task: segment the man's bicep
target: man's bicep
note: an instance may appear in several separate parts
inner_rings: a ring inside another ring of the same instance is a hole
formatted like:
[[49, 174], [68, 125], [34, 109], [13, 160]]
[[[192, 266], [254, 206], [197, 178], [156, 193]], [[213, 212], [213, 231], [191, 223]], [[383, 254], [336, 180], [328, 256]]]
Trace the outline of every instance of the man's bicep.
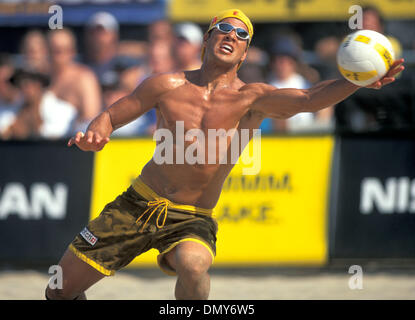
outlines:
[[264, 92], [257, 97], [251, 107], [252, 110], [258, 111], [264, 113], [268, 117], [278, 118], [283, 119], [288, 118], [298, 113], [303, 111], [303, 107], [307, 102], [308, 98], [308, 94], [307, 90], [295, 89], [277, 89], [275, 88], [271, 89], [267, 88]]

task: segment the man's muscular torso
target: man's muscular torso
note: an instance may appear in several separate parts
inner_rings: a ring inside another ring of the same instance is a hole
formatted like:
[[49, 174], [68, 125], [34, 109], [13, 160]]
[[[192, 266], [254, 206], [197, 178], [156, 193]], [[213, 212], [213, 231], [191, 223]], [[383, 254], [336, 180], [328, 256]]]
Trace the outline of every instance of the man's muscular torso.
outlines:
[[[172, 164], [157, 164], [152, 158], [142, 170], [141, 176], [144, 182], [160, 195], [176, 203], [188, 204], [206, 208], [213, 208], [218, 201], [223, 183], [234, 165], [229, 160], [225, 164], [219, 164], [219, 157], [224, 156], [216, 152], [214, 164], [207, 164], [208, 144], [213, 142], [208, 140], [208, 129], [223, 129], [227, 132], [231, 129], [248, 129], [258, 128], [263, 118], [262, 113], [250, 111], [250, 106], [256, 96], [255, 92], [263, 85], [246, 85], [238, 79], [232, 82], [232, 86], [222, 87], [218, 86], [210, 91], [204, 86], [197, 85], [197, 72], [186, 72], [169, 75], [165, 80], [175, 84], [160, 96], [156, 104], [157, 118], [157, 128], [168, 129], [174, 135], [173, 148], [182, 152], [183, 148], [176, 148], [176, 121], [183, 121], [184, 135], [191, 129], [199, 129], [203, 131], [205, 137], [204, 154], [205, 161], [201, 164], [188, 164], [184, 158], [184, 164], [176, 164], [176, 160]], [[196, 137], [193, 141], [184, 141], [184, 151], [190, 144], [200, 143]], [[227, 145], [230, 146], [230, 136], [227, 140]], [[174, 152], [174, 161], [176, 158], [176, 152]], [[239, 148], [239, 154], [243, 151]]]

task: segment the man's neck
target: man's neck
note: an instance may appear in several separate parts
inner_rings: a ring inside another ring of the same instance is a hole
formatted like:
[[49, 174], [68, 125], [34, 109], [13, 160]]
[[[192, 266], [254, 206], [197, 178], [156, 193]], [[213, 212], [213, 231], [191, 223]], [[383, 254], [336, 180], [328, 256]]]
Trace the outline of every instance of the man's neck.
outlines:
[[40, 91], [40, 92], [26, 101], [26, 105], [28, 109], [37, 110], [39, 109], [41, 101], [42, 101], [43, 96], [44, 92], [42, 91]]
[[201, 67], [198, 74], [198, 84], [207, 87], [209, 92], [216, 90], [214, 89], [227, 88], [231, 88], [235, 82], [237, 78], [237, 66], [227, 69], [221, 68], [217, 66], [212, 66], [204, 63]]
[[64, 73], [72, 68], [74, 64], [73, 62], [71, 62], [64, 64], [60, 65], [54, 64], [52, 67], [54, 75], [60, 75], [64, 74]]

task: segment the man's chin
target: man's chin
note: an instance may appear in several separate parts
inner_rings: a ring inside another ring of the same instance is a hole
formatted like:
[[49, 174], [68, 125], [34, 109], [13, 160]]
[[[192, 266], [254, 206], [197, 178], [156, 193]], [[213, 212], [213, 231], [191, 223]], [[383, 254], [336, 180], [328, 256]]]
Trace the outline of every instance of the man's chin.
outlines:
[[216, 65], [220, 66], [224, 68], [230, 69], [238, 65], [238, 61], [236, 61], [230, 57], [219, 54], [217, 55], [215, 55], [215, 59], [214, 60]]

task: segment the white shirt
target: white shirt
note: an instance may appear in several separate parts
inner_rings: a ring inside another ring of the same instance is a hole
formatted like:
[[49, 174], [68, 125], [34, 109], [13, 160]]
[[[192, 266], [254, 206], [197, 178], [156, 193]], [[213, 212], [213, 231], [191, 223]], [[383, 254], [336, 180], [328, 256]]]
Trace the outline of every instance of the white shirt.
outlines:
[[40, 105], [40, 115], [43, 121], [40, 130], [40, 135], [45, 138], [55, 138], [66, 137], [70, 135], [72, 130], [72, 126], [77, 116], [77, 109], [71, 104], [67, 102], [57, 98], [53, 92], [47, 91], [43, 96]]
[[[307, 89], [311, 86], [309, 82], [303, 77], [296, 73], [289, 78], [285, 80], [281, 80], [274, 78], [271, 79], [269, 83], [270, 84], [278, 88], [288, 88], [303, 89]], [[288, 129], [291, 131], [299, 130], [303, 129], [307, 129], [307, 127], [312, 126], [314, 122], [314, 114], [309, 112], [302, 112], [304, 113], [299, 113], [288, 119], [287, 118]]]

